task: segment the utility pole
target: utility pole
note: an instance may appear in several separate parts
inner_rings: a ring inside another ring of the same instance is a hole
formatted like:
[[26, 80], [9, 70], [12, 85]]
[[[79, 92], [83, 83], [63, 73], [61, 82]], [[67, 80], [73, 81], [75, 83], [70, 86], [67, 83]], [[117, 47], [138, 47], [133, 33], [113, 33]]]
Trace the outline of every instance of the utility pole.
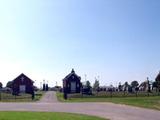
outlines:
[[87, 75], [85, 73], [85, 81], [87, 81]]
[[97, 79], [98, 77], [98, 82], [100, 80], [100, 76], [98, 75]]
[[40, 89], [42, 89], [42, 82], [40, 82]]
[[58, 86], [57, 81], [56, 82], [56, 86]]

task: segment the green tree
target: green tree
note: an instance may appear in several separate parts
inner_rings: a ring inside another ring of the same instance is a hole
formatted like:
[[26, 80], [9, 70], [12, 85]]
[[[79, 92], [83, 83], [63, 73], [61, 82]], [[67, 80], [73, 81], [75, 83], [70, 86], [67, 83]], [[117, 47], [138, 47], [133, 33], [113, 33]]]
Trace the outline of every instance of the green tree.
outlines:
[[122, 87], [121, 82], [119, 82], [118, 89], [120, 91], [122, 91]]
[[136, 81], [132, 81], [131, 83], [131, 87], [135, 88], [138, 87], [139, 83]]
[[157, 84], [157, 87], [160, 93], [160, 71], [155, 80]]
[[6, 86], [7, 87], [12, 88], [12, 81], [9, 81]]
[[95, 83], [93, 85], [93, 89], [94, 91], [98, 91], [99, 89], [99, 82], [95, 77]]
[[147, 88], [148, 86], [147, 91], [150, 92], [151, 92], [151, 86], [148, 76], [147, 78]]
[[91, 88], [91, 85], [89, 81], [86, 81], [86, 86], [87, 88]]
[[0, 90], [3, 86], [3, 85], [0, 81]]
[[157, 82], [155, 80], [152, 84], [152, 91], [155, 87], [157, 90], [158, 85], [157, 87]]
[[129, 86], [128, 82], [125, 82], [123, 86], [124, 86], [124, 91], [127, 91], [127, 89]]
[[87, 81], [83, 84], [82, 93], [85, 94], [91, 95], [92, 93], [92, 89], [91, 85], [89, 81]]

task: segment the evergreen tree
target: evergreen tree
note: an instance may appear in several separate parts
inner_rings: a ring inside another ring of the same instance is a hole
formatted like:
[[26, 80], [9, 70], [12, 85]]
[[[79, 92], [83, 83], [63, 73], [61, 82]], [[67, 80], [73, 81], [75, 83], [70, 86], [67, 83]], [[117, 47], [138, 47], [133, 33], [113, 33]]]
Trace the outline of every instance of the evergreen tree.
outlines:
[[118, 90], [121, 91], [122, 91], [122, 88], [121, 81], [118, 86]]
[[3, 85], [0, 81], [0, 90], [3, 86]]
[[87, 88], [91, 88], [91, 85], [89, 81], [86, 81], [86, 86]]
[[98, 91], [99, 89], [99, 82], [96, 78], [95, 80], [95, 84], [94, 82], [93, 89], [94, 91]]
[[128, 91], [127, 90], [129, 86], [128, 82], [125, 82], [124, 85], [124, 91]]
[[152, 84], [152, 91], [155, 87], [157, 91], [157, 86], [158, 88], [157, 83], [155, 80]]
[[12, 88], [12, 81], [9, 81], [6, 86], [7, 87]]
[[160, 93], [160, 71], [155, 80], [157, 84], [157, 87]]
[[147, 91], [150, 92], [151, 92], [151, 87], [150, 82], [148, 76], [147, 79], [147, 88], [148, 86]]
[[86, 81], [85, 89], [85, 93], [90, 94], [92, 94], [92, 89], [91, 85], [89, 81]]

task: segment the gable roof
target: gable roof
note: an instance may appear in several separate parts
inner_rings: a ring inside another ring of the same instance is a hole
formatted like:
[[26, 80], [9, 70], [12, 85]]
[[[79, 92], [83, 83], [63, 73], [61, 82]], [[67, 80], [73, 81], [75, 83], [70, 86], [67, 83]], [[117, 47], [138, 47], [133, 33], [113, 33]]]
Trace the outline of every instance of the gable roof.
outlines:
[[160, 81], [160, 71], [155, 80], [158, 81]]
[[73, 68], [71, 72], [71, 73], [66, 76], [63, 80], [65, 80], [69, 78], [69, 77], [73, 75], [79, 78], [80, 79], [82, 78], [76, 74]]
[[23, 76], [24, 77], [28, 79], [32, 82], [34, 83], [34, 81], [32, 80], [23, 73], [22, 73], [11, 82], [13, 82], [18, 78]]

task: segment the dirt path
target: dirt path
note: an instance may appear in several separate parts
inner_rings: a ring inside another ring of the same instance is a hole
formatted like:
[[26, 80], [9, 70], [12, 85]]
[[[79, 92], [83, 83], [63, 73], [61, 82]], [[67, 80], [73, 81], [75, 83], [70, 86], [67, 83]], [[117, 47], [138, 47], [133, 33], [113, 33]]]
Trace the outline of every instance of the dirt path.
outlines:
[[39, 102], [42, 103], [57, 103], [58, 101], [56, 96], [56, 92], [52, 91], [48, 91], [50, 92], [46, 92], [44, 96], [43, 96]]
[[86, 103], [63, 103], [57, 102], [57, 100], [55, 97], [55, 93], [51, 92], [47, 92], [40, 102], [34, 103], [0, 103], [0, 111], [42, 111], [59, 112], [78, 113], [82, 114], [93, 115], [101, 117], [108, 118], [112, 120], [160, 120], [160, 111], [153, 110], [135, 107], [128, 106], [126, 105], [122, 105], [110, 103]]

